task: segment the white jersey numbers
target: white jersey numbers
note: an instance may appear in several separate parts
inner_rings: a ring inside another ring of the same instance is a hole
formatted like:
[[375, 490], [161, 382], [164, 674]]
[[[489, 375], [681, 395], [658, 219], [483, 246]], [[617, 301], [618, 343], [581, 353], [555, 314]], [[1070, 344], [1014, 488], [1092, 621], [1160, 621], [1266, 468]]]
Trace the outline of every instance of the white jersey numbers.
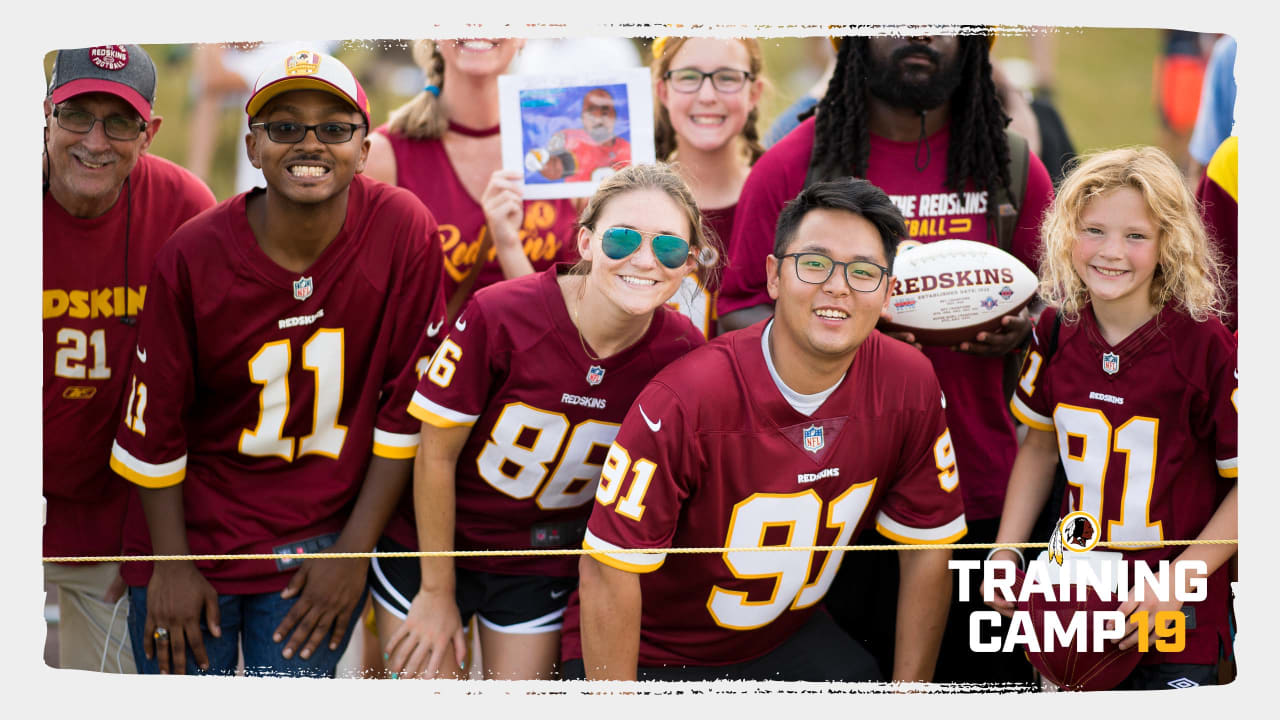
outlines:
[[628, 492], [616, 506], [615, 512], [637, 521], [641, 519], [644, 511], [643, 498], [657, 469], [656, 463], [646, 459], [638, 460], [633, 464], [627, 451], [619, 444], [613, 443], [601, 472], [601, 482], [596, 494], [596, 502], [606, 507], [614, 503], [617, 499], [628, 469], [634, 469], [634, 476]]
[[[773, 546], [796, 547], [793, 552], [775, 551], [729, 550], [722, 554], [725, 564], [735, 577], [743, 579], [772, 579], [775, 585], [767, 600], [749, 601], [746, 592], [713, 586], [707, 604], [712, 618], [720, 626], [736, 630], [747, 630], [761, 627], [773, 621], [786, 610], [806, 608], [820, 601], [828, 590], [841, 563], [843, 551], [828, 552], [814, 582], [806, 582], [811, 573], [815, 551], [807, 549], [817, 545], [820, 521], [824, 523], [822, 499], [812, 490], [786, 495], [756, 493], [734, 506], [726, 542], [727, 548], [755, 548]], [[847, 545], [873, 494], [876, 479], [851, 487], [828, 505], [824, 525], [837, 531], [833, 545]], [[780, 536], [769, 543], [771, 529]]]
[[688, 275], [682, 281], [680, 286], [667, 305], [689, 318], [692, 323], [705, 337], [709, 337], [712, 323], [712, 300], [710, 294], [694, 275]]
[[[1104, 488], [1112, 453], [1122, 453], [1125, 458], [1116, 458], [1125, 467], [1120, 519], [1109, 521], [1103, 539], [1111, 541], [1142, 541], [1157, 545], [1164, 538], [1160, 522], [1150, 523], [1150, 503], [1154, 488], [1159, 420], [1155, 418], [1135, 416], [1114, 430], [1104, 414], [1095, 409], [1059, 404], [1054, 412], [1054, 423], [1058, 438], [1058, 444], [1069, 484], [1078, 489], [1080, 502], [1073, 510], [1082, 510], [1098, 518], [1103, 518]], [[1125, 545], [1126, 550], [1147, 546]]]
[[956, 462], [956, 455], [948, 428], [936, 440], [933, 447], [939, 482], [942, 489], [948, 492], [954, 491], [958, 484], [958, 472]]
[[[111, 378], [111, 371], [107, 364], [107, 352], [104, 329], [96, 329], [90, 334], [74, 328], [62, 328], [57, 332], [56, 339], [59, 347], [56, 353], [54, 374], [60, 378], [103, 380]], [[90, 347], [94, 355], [88, 365], [84, 364]]]
[[[545, 510], [571, 508], [586, 504], [595, 493], [601, 464], [591, 458], [601, 456], [617, 434], [618, 424], [587, 419], [570, 430], [570, 423], [565, 415], [536, 408], [516, 401], [505, 406], [494, 424], [488, 441], [476, 460], [478, 472], [482, 479], [496, 490], [516, 499], [525, 499], [536, 496], [535, 502]], [[443, 344], [433, 363], [433, 370], [445, 351]], [[551, 472], [550, 465], [561, 453], [562, 446], [564, 451], [559, 462]]]
[[456, 368], [456, 363], [461, 360], [463, 353], [462, 349], [450, 339], [445, 338], [435, 353], [426, 372], [428, 377], [433, 383], [442, 388], [447, 388], [452, 381]]
[[343, 329], [319, 329], [302, 346], [302, 366], [315, 376], [312, 431], [296, 441], [297, 449], [295, 454], [295, 439], [282, 435], [290, 407], [289, 370], [292, 364], [290, 343], [287, 339], [264, 344], [247, 363], [251, 382], [263, 386], [259, 392], [259, 417], [254, 429], [241, 431], [239, 450], [242, 454], [259, 457], [277, 456], [288, 462], [307, 454], [318, 454], [337, 459], [345, 440], [347, 428], [337, 422], [342, 403], [344, 370]]

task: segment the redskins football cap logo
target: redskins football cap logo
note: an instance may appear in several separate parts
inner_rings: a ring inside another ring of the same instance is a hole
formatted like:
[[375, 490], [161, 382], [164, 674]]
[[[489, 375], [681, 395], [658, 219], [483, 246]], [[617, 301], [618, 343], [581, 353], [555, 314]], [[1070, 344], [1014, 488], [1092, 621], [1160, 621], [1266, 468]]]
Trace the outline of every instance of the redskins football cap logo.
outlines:
[[310, 75], [318, 72], [320, 65], [320, 57], [317, 53], [306, 50], [301, 50], [290, 56], [286, 61], [285, 73], [289, 76]]

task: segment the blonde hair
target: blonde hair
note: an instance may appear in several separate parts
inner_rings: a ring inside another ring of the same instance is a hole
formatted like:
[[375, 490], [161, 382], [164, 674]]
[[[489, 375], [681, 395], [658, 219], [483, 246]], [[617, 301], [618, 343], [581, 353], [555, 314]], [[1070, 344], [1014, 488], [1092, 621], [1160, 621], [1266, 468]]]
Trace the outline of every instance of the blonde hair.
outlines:
[[1225, 315], [1224, 265], [1216, 248], [1209, 242], [1196, 201], [1175, 164], [1164, 151], [1154, 147], [1142, 146], [1104, 151], [1081, 158], [1063, 181], [1051, 207], [1041, 226], [1040, 281], [1038, 291], [1043, 301], [1059, 310], [1067, 322], [1075, 322], [1083, 305], [1089, 301], [1088, 289], [1073, 267], [1072, 254], [1082, 228], [1080, 218], [1088, 203], [1096, 197], [1119, 188], [1132, 188], [1141, 194], [1158, 229], [1157, 264], [1150, 288], [1150, 302], [1158, 308], [1173, 300], [1197, 322]]
[[[655, 92], [654, 107], [655, 154], [660, 161], [670, 161], [677, 148], [676, 136], [667, 108], [656, 98], [656, 88], [669, 70], [673, 59], [680, 49], [690, 38], [686, 37], [660, 37], [655, 39], [651, 47], [652, 59], [650, 64]], [[758, 122], [760, 110], [758, 105], [750, 110], [741, 134], [748, 164], [752, 166], [765, 150], [759, 139]], [[749, 58], [749, 71], [754, 78], [760, 78], [763, 70], [763, 54], [757, 38], [734, 38], [746, 48]]]
[[444, 82], [444, 59], [433, 40], [420, 39], [414, 42], [412, 53], [415, 64], [426, 72], [427, 85], [437, 88], [436, 94], [424, 89], [406, 103], [392, 112], [389, 118], [388, 127], [391, 132], [414, 139], [437, 139], [443, 136], [448, 126], [448, 116], [443, 102], [437, 95]]
[[[699, 283], [708, 288], [718, 288], [720, 274], [727, 258], [721, 241], [705, 223], [691, 191], [672, 165], [664, 163], [628, 165], [602, 181], [580, 214], [578, 226], [594, 232], [600, 215], [611, 200], [620, 195], [634, 190], [655, 189], [664, 192], [683, 210], [689, 222], [692, 237], [688, 238], [692, 257], [696, 263]], [[590, 270], [591, 262], [582, 258], [574, 268], [574, 273], [587, 274]]]

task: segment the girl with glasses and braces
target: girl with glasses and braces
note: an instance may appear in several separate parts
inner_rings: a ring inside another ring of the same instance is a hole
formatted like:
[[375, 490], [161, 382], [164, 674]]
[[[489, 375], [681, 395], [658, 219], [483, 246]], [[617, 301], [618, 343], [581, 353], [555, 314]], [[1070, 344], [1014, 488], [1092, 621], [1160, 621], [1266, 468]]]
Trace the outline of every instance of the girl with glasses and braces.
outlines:
[[[602, 465], [619, 426], [637, 394], [660, 369], [705, 342], [684, 316], [664, 306], [690, 272], [715, 281], [723, 254], [714, 236], [708, 234], [691, 191], [674, 171], [665, 165], [629, 166], [604, 181], [582, 212], [575, 243], [582, 260], [479, 290], [445, 331], [440, 347], [425, 369], [409, 411], [423, 421], [421, 450], [415, 465], [413, 490], [417, 547], [425, 551], [478, 550], [515, 551], [580, 547]], [[399, 676], [465, 678], [466, 641], [463, 628], [477, 615], [484, 678], [510, 680], [555, 678], [566, 605], [577, 584], [577, 555], [378, 558], [372, 562], [373, 592], [378, 602], [388, 670]], [[414, 549], [385, 536], [377, 548], [382, 551]]]
[[[757, 39], [659, 37], [652, 43], [652, 71], [655, 95], [655, 129], [656, 157], [667, 162], [679, 161], [678, 172], [689, 185], [712, 231], [726, 242], [731, 233], [737, 202], [752, 163], [764, 152], [757, 129], [758, 103], [765, 83], [762, 78], [763, 56]], [[672, 302], [709, 338], [717, 334], [714, 308], [715, 288], [699, 275], [688, 278]]]

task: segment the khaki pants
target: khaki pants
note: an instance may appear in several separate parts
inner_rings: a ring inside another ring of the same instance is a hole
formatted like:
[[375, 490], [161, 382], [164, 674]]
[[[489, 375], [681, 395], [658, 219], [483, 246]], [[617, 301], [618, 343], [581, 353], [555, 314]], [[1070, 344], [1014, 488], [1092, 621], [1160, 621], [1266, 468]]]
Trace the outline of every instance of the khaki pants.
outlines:
[[127, 619], [129, 608], [127, 591], [116, 605], [105, 602], [103, 596], [119, 572], [119, 563], [75, 564], [44, 563], [44, 578], [46, 582], [57, 586], [59, 610], [58, 636], [60, 667], [64, 668], [124, 673], [135, 673], [136, 669], [128, 633]]

